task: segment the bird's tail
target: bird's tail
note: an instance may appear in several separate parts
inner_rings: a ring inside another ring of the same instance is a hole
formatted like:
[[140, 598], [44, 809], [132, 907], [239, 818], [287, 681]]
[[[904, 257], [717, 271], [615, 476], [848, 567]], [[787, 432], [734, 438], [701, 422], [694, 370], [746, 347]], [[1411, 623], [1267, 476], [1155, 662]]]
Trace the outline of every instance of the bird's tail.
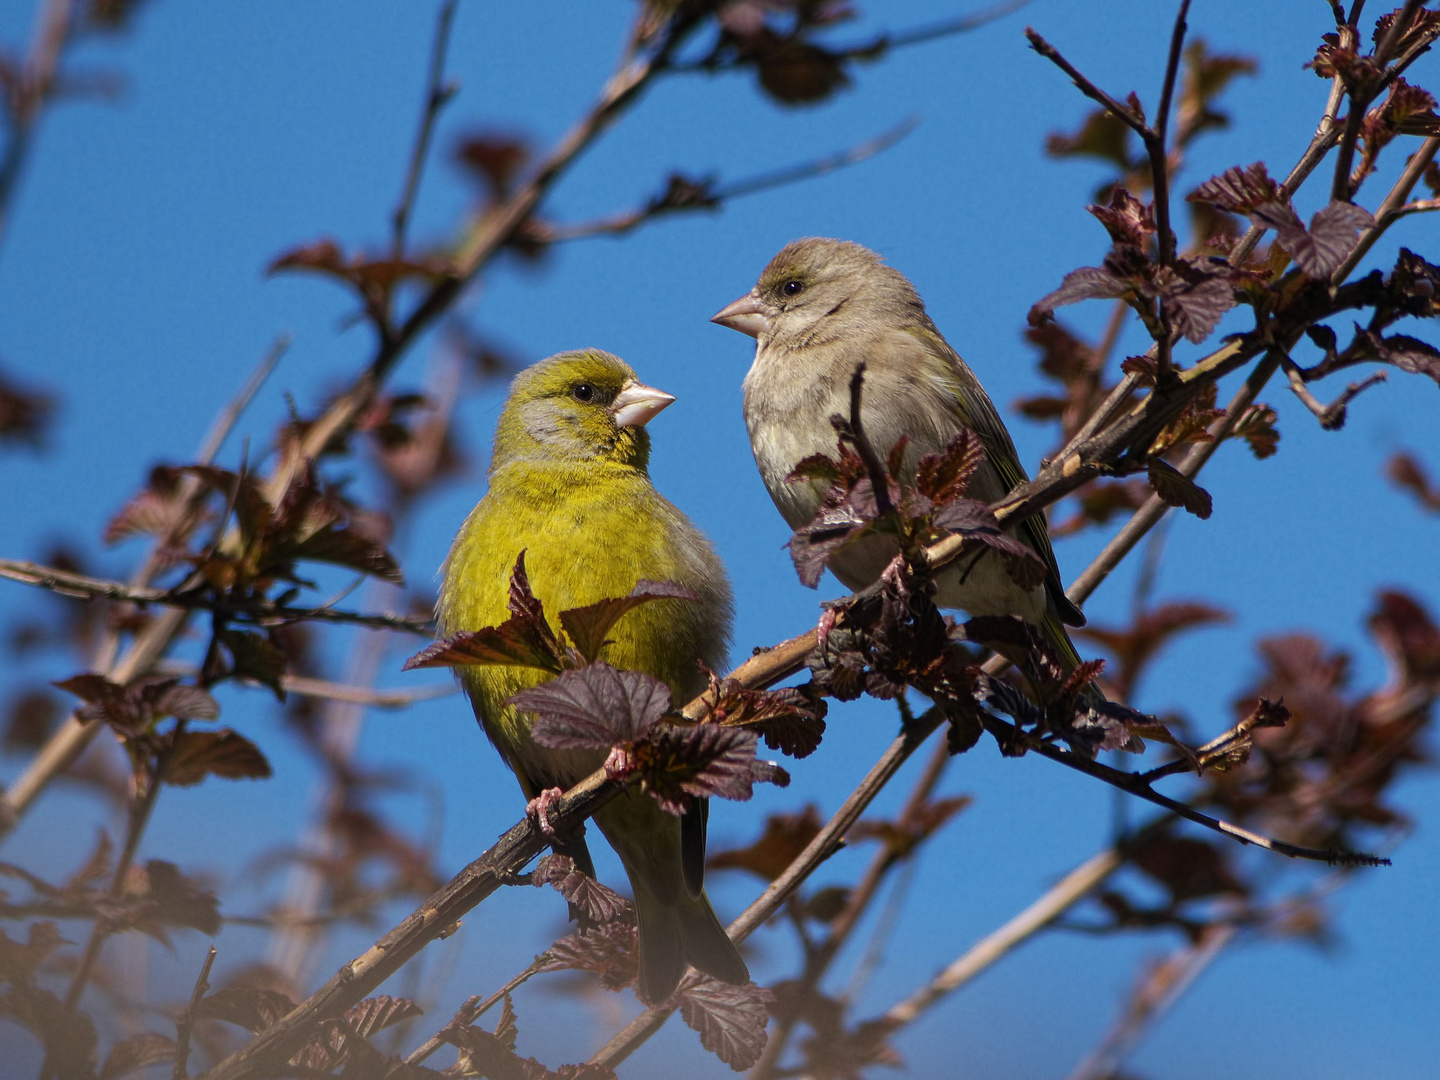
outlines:
[[664, 898], [657, 896], [632, 876], [638, 921], [639, 957], [639, 995], [646, 1004], [657, 1004], [668, 998], [675, 990], [688, 964], [726, 983], [741, 984], [749, 980], [748, 968], [735, 945], [729, 938], [704, 894], [692, 898], [682, 887], [676, 896]]

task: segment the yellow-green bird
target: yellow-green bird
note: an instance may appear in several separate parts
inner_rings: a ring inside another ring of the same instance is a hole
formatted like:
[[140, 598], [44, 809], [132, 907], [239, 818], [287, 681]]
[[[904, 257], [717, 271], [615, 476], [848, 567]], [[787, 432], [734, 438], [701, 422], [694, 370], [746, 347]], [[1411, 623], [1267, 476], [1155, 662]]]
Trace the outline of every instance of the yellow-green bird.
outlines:
[[[707, 686], [697, 660], [723, 671], [734, 608], [725, 569], [709, 543], [685, 515], [656, 491], [648, 475], [649, 437], [644, 425], [675, 398], [641, 383], [626, 363], [603, 351], [589, 349], [555, 355], [518, 374], [498, 422], [486, 494], [460, 528], [445, 564], [437, 611], [440, 632], [446, 636], [500, 624], [506, 619], [510, 572], [522, 550], [532, 588], [557, 633], [559, 612], [628, 594], [640, 579], [676, 582], [700, 600], [663, 599], [644, 604], [619, 618], [600, 657], [615, 667], [646, 672], [669, 684], [675, 702], [687, 702]], [[688, 964], [726, 982], [746, 983], [749, 971], [703, 893], [705, 805], [681, 818], [665, 813], [650, 797], [631, 787], [596, 813], [594, 820], [628, 871], [638, 917], [640, 997], [650, 1003], [662, 1001], [674, 991]], [[478, 719], [531, 801], [552, 787], [568, 788], [602, 765], [603, 752], [541, 747], [530, 737], [531, 716], [506, 703], [513, 695], [549, 678], [542, 670], [517, 666], [470, 666], [458, 670]], [[559, 838], [554, 846], [594, 876], [583, 838]]]
[[[752, 290], [717, 313], [711, 320], [756, 338], [755, 360], [743, 383], [744, 413], [756, 462], [771, 497], [790, 526], [797, 529], [811, 522], [828, 486], [822, 481], [791, 483], [786, 480], [798, 462], [812, 454], [836, 455], [836, 435], [828, 417], [849, 414], [850, 379], [860, 361], [866, 365], [860, 418], [872, 444], [884, 456], [903, 434], [909, 436], [902, 479], [910, 482], [919, 456], [941, 452], [963, 427], [973, 430], [982, 442], [986, 456], [966, 494], [993, 503], [1027, 478], [1008, 431], [975, 375], [935, 327], [912, 283], [872, 251], [856, 243], [826, 238], [806, 238], [790, 243], [772, 258]], [[1064, 627], [1085, 625], [1084, 615], [1065, 596], [1043, 515], [1036, 514], [1009, 530], [1043, 560], [1048, 570], [1043, 584], [1023, 589], [1006, 571], [998, 554], [986, 553], [973, 563], [953, 564], [938, 575], [936, 603], [979, 615], [1019, 615], [1039, 629], [1057, 661], [1072, 670], [1080, 661]], [[870, 535], [832, 554], [828, 567], [849, 589], [860, 589], [876, 579], [898, 550], [891, 538]]]

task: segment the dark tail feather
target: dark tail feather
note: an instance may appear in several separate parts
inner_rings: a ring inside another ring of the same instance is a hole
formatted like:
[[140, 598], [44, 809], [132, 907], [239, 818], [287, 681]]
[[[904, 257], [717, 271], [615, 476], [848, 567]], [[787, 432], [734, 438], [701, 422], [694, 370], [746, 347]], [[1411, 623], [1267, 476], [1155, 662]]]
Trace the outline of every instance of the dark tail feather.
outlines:
[[724, 982], [742, 984], [750, 980], [748, 968], [705, 897], [693, 898], [681, 896], [668, 903], [661, 901], [644, 889], [635, 892], [638, 922], [639, 956], [639, 997], [648, 1005], [660, 1004], [673, 994], [688, 964]]
[[693, 898], [701, 896], [703, 891], [706, 849], [706, 838], [708, 819], [708, 799], [701, 798], [681, 815], [681, 849], [682, 873], [687, 893]]

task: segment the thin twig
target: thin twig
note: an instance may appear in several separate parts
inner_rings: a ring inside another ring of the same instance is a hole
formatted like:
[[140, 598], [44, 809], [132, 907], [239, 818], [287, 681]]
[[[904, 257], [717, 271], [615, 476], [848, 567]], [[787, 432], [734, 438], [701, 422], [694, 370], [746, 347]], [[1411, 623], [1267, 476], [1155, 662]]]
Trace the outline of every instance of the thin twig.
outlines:
[[[536, 957], [532, 963], [483, 1000], [477, 995], [470, 997], [454, 1014], [450, 1025], [463, 1027], [471, 1024], [496, 1004], [531, 978], [550, 962], [551, 956], [547, 950]], [[416, 1065], [422, 1063], [445, 1043], [437, 1033], [405, 1058], [406, 1065]]]
[[456, 86], [443, 82], [450, 35], [458, 0], [443, 0], [438, 13], [432, 46], [425, 99], [420, 122], [412, 147], [402, 192], [392, 216], [392, 258], [397, 260], [403, 257], [408, 227], [416, 199], [436, 121], [440, 113], [456, 93]]
[[[1082, 773], [1103, 781], [1127, 793], [1152, 803], [1205, 828], [1248, 845], [1253, 845], [1290, 857], [1346, 866], [1374, 866], [1391, 865], [1388, 859], [1366, 853], [1304, 847], [1267, 837], [1220, 819], [1201, 813], [1184, 803], [1154, 791], [1141, 774], [1125, 772], [1045, 742], [1024, 740], [1027, 749]], [[996, 738], [1008, 746], [1024, 738], [1023, 733], [1010, 724], [992, 718], [986, 720], [986, 726]]]
[[1389, 375], [1383, 370], [1377, 371], [1361, 381], [1352, 383], [1328, 406], [1319, 401], [1308, 389], [1304, 373], [1288, 356], [1280, 356], [1280, 363], [1286, 374], [1292, 392], [1317, 419], [1321, 428], [1327, 430], [1340, 430], [1347, 420], [1347, 406], [1352, 399], [1369, 387], [1386, 381]]
[[52, 591], [60, 595], [83, 599], [103, 599], [194, 610], [203, 610], [262, 626], [270, 626], [303, 621], [315, 621], [403, 631], [427, 637], [433, 636], [433, 623], [429, 619], [386, 613], [355, 612], [324, 607], [301, 608], [278, 604], [261, 597], [240, 601], [229, 601], [209, 595], [149, 587], [139, 587], [108, 579], [95, 578], [23, 560], [0, 559], [0, 577]]
[[1153, 129], [1145, 139], [1151, 165], [1151, 184], [1158, 239], [1157, 260], [1161, 266], [1170, 265], [1174, 260], [1176, 249], [1176, 238], [1170, 223], [1170, 212], [1167, 137], [1169, 116], [1180, 65], [1181, 53], [1187, 27], [1186, 21], [1190, 0], [1182, 0], [1174, 22], [1160, 103]]
[[1127, 106], [1113, 98], [1084, 75], [1042, 36], [1031, 27], [1026, 27], [1025, 35], [1031, 46], [1036, 52], [1053, 63], [1068, 75], [1076, 86], [1086, 96], [1097, 102], [1111, 114], [1129, 127], [1143, 140], [1152, 139], [1154, 134], [1147, 124]]
[[195, 984], [188, 1004], [176, 1022], [177, 1031], [172, 1076], [172, 1080], [188, 1080], [188, 1058], [191, 1036], [200, 1005], [209, 986], [208, 979], [217, 955], [216, 947], [212, 944], [208, 950], [207, 955]]
[[[153, 770], [144, 775], [145, 787], [132, 798], [124, 843], [111, 877], [107, 895], [112, 899], [119, 898], [150, 819], [171, 758], [185, 726], [185, 720], [176, 720], [170, 740], [156, 757]], [[84, 950], [74, 973], [63, 1004], [63, 1016], [59, 1031], [69, 1029], [94, 966], [112, 930], [105, 916], [98, 913]], [[42, 1080], [54, 1075], [55, 1063], [52, 1054], [48, 1051], [40, 1072]], [[137, 772], [137, 781], [142, 776]]]

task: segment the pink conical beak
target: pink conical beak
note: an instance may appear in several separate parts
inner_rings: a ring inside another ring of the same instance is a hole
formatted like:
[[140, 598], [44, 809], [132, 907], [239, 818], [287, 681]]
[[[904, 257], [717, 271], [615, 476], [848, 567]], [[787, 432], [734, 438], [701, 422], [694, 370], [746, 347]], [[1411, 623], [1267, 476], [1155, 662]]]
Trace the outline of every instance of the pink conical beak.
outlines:
[[674, 396], [656, 388], [637, 382], [631, 382], [623, 387], [612, 403], [611, 411], [617, 426], [643, 427], [656, 415], [675, 401]]
[[753, 289], [751, 292], [731, 303], [712, 316], [710, 321], [735, 330], [755, 338], [769, 331], [771, 326], [771, 312]]

